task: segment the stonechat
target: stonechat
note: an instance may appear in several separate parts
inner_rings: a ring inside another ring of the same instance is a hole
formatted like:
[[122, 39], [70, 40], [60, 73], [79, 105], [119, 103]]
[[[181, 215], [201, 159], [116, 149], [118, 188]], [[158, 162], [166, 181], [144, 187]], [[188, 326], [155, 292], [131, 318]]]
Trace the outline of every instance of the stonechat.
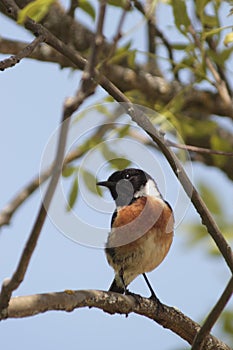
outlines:
[[153, 178], [143, 170], [132, 168], [128, 168], [121, 171], [116, 171], [109, 177], [107, 181], [98, 182], [97, 185], [108, 187], [117, 207], [112, 215], [111, 226], [111, 231], [109, 234], [105, 249], [107, 260], [115, 272], [115, 277], [111, 285], [109, 290], [120, 293], [128, 293], [127, 287], [138, 275], [142, 274], [151, 292], [151, 297], [157, 298], [145, 273], [153, 270], [164, 260], [170, 248], [173, 238], [174, 217], [171, 206], [164, 200]]

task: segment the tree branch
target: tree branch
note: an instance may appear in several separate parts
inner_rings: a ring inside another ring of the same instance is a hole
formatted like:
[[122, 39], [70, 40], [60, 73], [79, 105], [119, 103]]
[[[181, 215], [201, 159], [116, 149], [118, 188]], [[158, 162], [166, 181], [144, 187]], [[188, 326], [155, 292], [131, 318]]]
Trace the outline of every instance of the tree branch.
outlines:
[[215, 221], [198, 192], [191, 182], [184, 169], [173, 151], [166, 145], [166, 141], [164, 139], [164, 135], [159, 133], [154, 127], [147, 116], [141, 112], [132, 107], [128, 111], [132, 118], [152, 139], [159, 147], [169, 163], [171, 167], [186, 193], [189, 197], [200, 216], [209, 233], [214, 240], [218, 248], [222, 254], [226, 262], [232, 273], [233, 273], [233, 253], [231, 249], [218, 227]]
[[200, 350], [204, 349], [204, 341], [207, 336], [216, 322], [232, 295], [233, 291], [233, 277], [232, 277], [226, 287], [224, 291], [216, 304], [206, 319], [203, 325], [195, 337], [191, 350]]
[[[51, 176], [54, 164], [53, 164], [37, 176], [36, 176], [19, 191], [5, 206], [0, 212], [0, 227], [7, 225], [9, 225], [12, 217], [20, 206], [30, 197], [30, 195], [34, 193], [42, 183], [43, 183]], [[183, 149], [191, 152], [205, 154], [213, 154], [223, 156], [233, 157], [233, 152], [227, 152], [199, 147], [183, 144], [178, 144], [167, 139], [165, 141], [167, 146], [169, 146], [180, 149]], [[85, 146], [78, 149], [74, 150], [69, 153], [65, 158], [63, 164], [63, 170], [66, 166], [66, 165], [83, 156], [90, 148], [86, 148]], [[100, 142], [106, 131], [113, 127], [111, 123], [114, 122], [108, 120], [107, 124], [104, 124], [99, 127], [96, 132], [92, 137], [96, 142]], [[138, 140], [144, 144], [157, 148], [154, 142], [150, 141], [147, 137], [145, 137], [138, 133], [130, 131], [129, 135]]]
[[[205, 52], [204, 56], [205, 58], [206, 67], [207, 66], [209, 70], [212, 74], [215, 80], [215, 85], [218, 91], [219, 95], [224, 103], [225, 104], [229, 106], [229, 108], [233, 109], [232, 104], [232, 99], [228, 91], [228, 87], [227, 83], [223, 80], [215, 67], [209, 57], [208, 57]], [[197, 35], [195, 30], [191, 24], [189, 27], [189, 31], [193, 38], [197, 47], [201, 50], [199, 51], [202, 52], [203, 48], [198, 36]]]
[[[232, 273], [233, 273], [233, 254], [231, 248], [220, 231], [214, 219], [200, 196], [198, 192], [189, 179], [184, 169], [174, 153], [166, 144], [164, 137], [155, 128], [148, 117], [144, 113], [134, 106], [128, 98], [105, 76], [102, 76], [95, 68], [93, 78], [97, 80], [100, 85], [117, 101], [121, 103], [124, 102], [123, 106], [134, 122], [135, 122], [147, 133], [158, 146], [166, 158], [185, 191], [190, 198], [193, 204], [200, 216], [209, 233], [214, 240]], [[25, 27], [38, 35], [43, 33], [46, 39], [46, 42], [61, 53], [65, 55], [78, 66], [84, 69], [85, 67], [86, 60], [79, 55], [72, 49], [63, 43], [42, 26], [29, 19], [25, 22]], [[17, 13], [18, 9], [12, 0], [2, 0], [8, 10], [8, 13], [12, 13], [13, 18], [17, 18]], [[72, 104], [74, 106], [73, 101]]]
[[32, 54], [36, 47], [44, 41], [44, 37], [41, 35], [36, 38], [29, 44], [25, 47], [17, 54], [10, 57], [1, 61], [0, 62], [0, 71], [4, 71], [7, 68], [12, 67], [19, 63], [21, 60], [22, 59]]
[[[124, 102], [124, 108], [131, 117], [133, 121], [137, 123], [152, 139], [156, 143], [163, 153], [187, 194], [190, 198], [201, 217], [203, 223], [216, 243], [226, 262], [233, 273], [233, 255], [230, 247], [221, 233], [207, 208], [195, 188], [190, 181], [182, 166], [176, 156], [166, 144], [164, 137], [160, 132], [155, 129], [153, 125], [145, 114], [131, 103], [131, 102], [110, 80], [103, 76], [92, 66], [92, 67], [93, 77], [107, 92], [119, 102]], [[2, 292], [0, 297], [1, 305], [3, 310], [2, 317], [6, 316], [8, 302], [14, 289], [20, 284], [24, 276], [31, 256], [34, 249], [46, 215], [43, 205], [41, 211], [26, 246], [17, 269], [11, 280], [4, 283], [2, 288]], [[25, 27], [30, 30], [36, 35], [44, 35], [46, 42], [61, 53], [66, 55], [72, 62], [77, 62], [77, 66], [83, 69], [86, 64], [86, 60], [84, 59], [73, 50], [56, 38], [47, 30], [42, 26], [30, 20], [26, 20]], [[83, 84], [74, 98], [67, 100], [64, 107], [63, 120], [66, 120], [78, 107], [91, 92], [92, 94], [93, 82], [91, 80], [87, 90]], [[16, 19], [18, 9], [12, 0], [2, 0], [11, 15]], [[204, 343], [207, 350], [210, 343], [213, 344], [213, 340], [206, 336]], [[160, 311], [158, 306], [154, 311], [151, 318], [155, 319], [155, 313]], [[232, 114], [232, 106], [228, 103], [229, 111], [230, 109]], [[55, 170], [61, 171], [62, 163], [59, 163], [60, 168]], [[169, 314], [170, 320], [174, 320], [173, 315]], [[223, 100], [223, 95], [219, 93], [221, 99]], [[51, 199], [48, 195], [48, 205]], [[214, 349], [219, 348], [215, 343]], [[201, 328], [197, 327], [195, 333]], [[179, 326], [182, 322], [179, 319]], [[162, 325], [166, 327], [166, 322]], [[46, 197], [44, 202], [47, 204]], [[106, 311], [110, 310], [107, 307]], [[143, 309], [143, 312], [147, 311]]]
[[69, 114], [66, 113], [66, 107], [62, 119], [62, 123], [57, 150], [55, 158], [55, 163], [52, 176], [39, 211], [29, 237], [27, 241], [21, 256], [17, 267], [13, 275], [10, 279], [7, 279], [3, 282], [0, 297], [0, 314], [5, 312], [12, 294], [15, 289], [17, 289], [20, 284], [23, 280], [25, 275], [32, 255], [35, 248], [44, 223], [47, 215], [47, 210], [50, 204], [59, 179], [62, 167], [64, 152], [69, 123]]
[[[77, 69], [77, 66], [72, 62], [65, 56], [61, 54], [57, 51], [45, 43], [40, 44], [42, 45], [36, 47], [32, 53], [28, 56], [28, 58], [37, 60], [43, 62], [50, 62], [59, 64], [60, 68], [65, 68], [69, 67], [70, 68]], [[27, 42], [20, 41], [8, 39], [9, 38], [0, 37], [0, 52], [3, 54], [12, 54], [17, 55], [17, 53], [25, 48], [28, 44]]]
[[[17, 193], [7, 204], [0, 212], [0, 227], [5, 225], [9, 225], [12, 217], [24, 201], [28, 199], [37, 189], [37, 188], [49, 178], [53, 172], [54, 164], [51, 164], [50, 166], [38, 175], [36, 176]], [[77, 159], [81, 158], [85, 153], [93, 147], [93, 143], [88, 146], [89, 140], [87, 140], [86, 144], [82, 145], [81, 147], [70, 152], [64, 159], [63, 166], [62, 170], [70, 163]], [[114, 118], [108, 119], [107, 123], [102, 125], [98, 127], [96, 131], [92, 137], [97, 143], [101, 142], [103, 136], [109, 129], [113, 127]]]
[[[0, 314], [4, 315], [10, 299], [14, 290], [17, 289], [20, 284], [23, 280], [25, 275], [32, 255], [35, 248], [44, 223], [47, 215], [47, 210], [48, 210], [58, 182], [62, 169], [66, 142], [69, 126], [70, 118], [74, 111], [83, 103], [86, 98], [92, 94], [95, 88], [95, 84], [93, 84], [92, 76], [90, 74], [88, 79], [82, 80], [81, 85], [74, 97], [66, 99], [64, 104], [59, 137], [57, 149], [54, 164], [52, 176], [36, 219], [30, 235], [24, 249], [17, 267], [11, 279], [8, 279], [3, 282], [0, 297]], [[4, 0], [3, 3], [14, 18], [17, 18], [18, 8], [13, 0]], [[50, 32], [46, 31], [41, 34], [36, 31], [41, 29], [36, 24], [35, 34], [40, 35], [46, 40], [46, 35]], [[92, 72], [94, 68], [88, 65], [88, 72]], [[34, 21], [28, 20], [29, 24], [33, 26]]]
[[[136, 64], [135, 69], [132, 69], [125, 64], [123, 65], [111, 65], [111, 67], [105, 67], [103, 73], [123, 92], [137, 89], [146, 96], [147, 100], [152, 102], [153, 106], [157, 102], [165, 105], [179, 93], [185, 89], [184, 85], [176, 81], [168, 81], [160, 76], [148, 73], [143, 66]], [[60, 4], [54, 4], [51, 8], [44, 22], [45, 27], [56, 36], [68, 44], [70, 48], [74, 48], [74, 52], [80, 52], [88, 50], [93, 40], [94, 34], [83, 25], [79, 23], [66, 13]], [[194, 108], [198, 116], [205, 116], [213, 114], [221, 116], [227, 116], [233, 120], [233, 112], [232, 107], [225, 103], [219, 95], [210, 91], [191, 88], [184, 92], [183, 101], [183, 106], [181, 112], [192, 115]], [[30, 57], [44, 61], [56, 62], [62, 67], [75, 67], [83, 70], [82, 66], [73, 63], [68, 59], [57, 54], [52, 49], [43, 45]], [[104, 59], [111, 51], [112, 45], [104, 41], [102, 48], [104, 55]], [[0, 1], [0, 10], [6, 15], [15, 19], [12, 15], [3, 5], [4, 1]], [[0, 38], [0, 52], [7, 53], [15, 53], [10, 51], [6, 52], [6, 45], [2, 44]], [[26, 0], [18, 0], [17, 2], [21, 7], [25, 7]], [[68, 28], [72, 28], [72, 32], [67, 33]], [[3, 45], [3, 51], [1, 48]]]
[[217, 150], [207, 148], [199, 147], [191, 145], [182, 144], [178, 144], [172, 141], [168, 140], [166, 140], [167, 147], [168, 146], [186, 150], [197, 153], [209, 154], [218, 155], [222, 156], [233, 157], [233, 152], [229, 152]]
[[[127, 315], [133, 313], [144, 316], [156, 322], [165, 328], [168, 328], [190, 344], [192, 343], [200, 327], [199, 325], [186, 316], [176, 308], [171, 307], [156, 301], [136, 295], [125, 296], [117, 293], [93, 290], [86, 290], [74, 291], [69, 290], [62, 292], [57, 292], [16, 297], [11, 299], [10, 303], [4, 318], [20, 318], [27, 317], [53, 310], [62, 310], [70, 312], [78, 308], [87, 307], [91, 308], [93, 307], [101, 309], [110, 314], [123, 314]], [[228, 346], [213, 336], [209, 334], [205, 341], [205, 350], [231, 350]]]
[[158, 71], [158, 67], [154, 65], [156, 64], [156, 62], [155, 58], [156, 48], [155, 37], [157, 36], [159, 37], [166, 48], [168, 53], [168, 55], [172, 68], [174, 74], [174, 78], [178, 81], [179, 81], [179, 72], [174, 70], [176, 65], [175, 62], [173, 55], [173, 51], [172, 46], [166, 38], [162, 31], [160, 30], [156, 24], [154, 13], [154, 4], [151, 4], [152, 10], [152, 16], [151, 13], [147, 14], [147, 12], [144, 7], [140, 1], [134, 0], [134, 5], [136, 9], [140, 12], [147, 18], [148, 18], [148, 51], [153, 55], [149, 57], [149, 63], [150, 63], [155, 66]]

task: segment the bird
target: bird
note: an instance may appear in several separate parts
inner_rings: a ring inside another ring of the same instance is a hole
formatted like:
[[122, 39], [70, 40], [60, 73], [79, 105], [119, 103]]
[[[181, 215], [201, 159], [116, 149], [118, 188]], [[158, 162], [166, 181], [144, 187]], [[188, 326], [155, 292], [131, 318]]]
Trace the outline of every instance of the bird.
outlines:
[[173, 240], [174, 220], [173, 211], [169, 203], [164, 200], [155, 181], [149, 174], [142, 170], [137, 168], [126, 168], [126, 169], [113, 172], [106, 181], [97, 182], [97, 186], [103, 186], [109, 189], [112, 197], [116, 204], [116, 208], [112, 216], [111, 223], [111, 229], [105, 247], [105, 252], [108, 263], [115, 270], [115, 277], [108, 291], [124, 294], [131, 294], [127, 288], [130, 283], [138, 276], [142, 274], [151, 293], [150, 298], [158, 299], [147, 277], [146, 273], [155, 269], [165, 258], [169, 250]]

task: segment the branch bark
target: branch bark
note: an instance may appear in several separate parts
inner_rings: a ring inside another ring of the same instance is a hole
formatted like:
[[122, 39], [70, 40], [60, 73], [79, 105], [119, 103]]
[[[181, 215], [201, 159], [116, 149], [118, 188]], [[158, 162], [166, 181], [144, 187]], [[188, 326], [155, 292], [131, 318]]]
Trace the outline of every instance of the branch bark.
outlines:
[[[233, 119], [233, 108], [227, 104], [223, 103], [222, 99], [218, 93], [214, 93], [207, 90], [201, 90], [190, 87], [187, 91], [186, 86], [176, 81], [170, 82], [162, 77], [162, 74], [158, 75], [150, 74], [146, 71], [143, 66], [136, 64], [135, 69], [131, 69], [124, 60], [121, 65], [113, 65], [104, 68], [103, 72], [122, 92], [138, 89], [141, 93], [146, 95], [147, 100], [150, 100], [153, 105], [157, 103], [168, 104], [179, 92], [184, 91], [183, 98], [184, 103], [182, 108], [182, 112], [193, 114], [194, 107], [197, 114], [205, 116], [213, 114], [223, 116], [227, 116]], [[43, 23], [46, 28], [53, 34], [62, 41], [67, 44], [77, 52], [85, 52], [89, 49], [94, 38], [94, 34], [88, 29], [66, 13], [60, 4], [56, 3], [51, 8]], [[105, 40], [102, 45], [103, 60], [107, 56], [111, 55], [113, 44], [109, 43]], [[62, 67], [69, 66], [70, 62], [57, 56]], [[6, 15], [12, 18], [12, 14], [3, 7], [0, 1], [0, 10]], [[24, 7], [30, 1], [18, 0], [17, 3], [20, 8]], [[44, 60], [46, 56], [42, 52], [37, 56]], [[52, 63], [56, 59], [56, 55], [52, 55]], [[79, 65], [75, 68], [83, 69]], [[1, 51], [1, 41], [0, 43], [0, 53]]]
[[[137, 108], [135, 108], [131, 102], [106, 76], [102, 76], [98, 70], [94, 69], [94, 64], [89, 68], [88, 73], [92, 72], [95, 83], [99, 83], [107, 92], [119, 102], [124, 102], [125, 109], [132, 119], [135, 122], [145, 131], [160, 148], [182, 185], [184, 189], [202, 218], [203, 224], [207, 226], [208, 231], [215, 241], [225, 260], [232, 273], [233, 271], [233, 255], [231, 249], [221, 233], [212, 217], [198, 193], [190, 181], [181, 165], [173, 152], [167, 145], [163, 135], [158, 132], [145, 114]], [[24, 276], [32, 253], [34, 249], [43, 224], [45, 215], [44, 210], [42, 206], [29, 240], [26, 246], [17, 269], [11, 280], [3, 284], [2, 293], [0, 297], [1, 305], [3, 310], [2, 317], [9, 317], [10, 306], [7, 310], [7, 305], [13, 291], [21, 282]], [[173, 325], [170, 329], [175, 330], [176, 323], [179, 319], [177, 332], [183, 332], [183, 323], [184, 317], [176, 310], [160, 304], [158, 305], [150, 304], [148, 312], [148, 305], [140, 308], [138, 305], [146, 303], [145, 299], [138, 296], [137, 303], [140, 298], [140, 302], [135, 306], [135, 313], [146, 315], [154, 320], [160, 315], [160, 322], [165, 327], [172, 321]], [[59, 40], [45, 28], [30, 20], [26, 20], [25, 27], [30, 30], [36, 35], [43, 35], [47, 43], [74, 62], [80, 69], [84, 69], [87, 61], [74, 50]], [[93, 81], [83, 81], [82, 87], [75, 96], [75, 97], [66, 101], [62, 120], [66, 120], [78, 107], [89, 94], [92, 93]], [[95, 305], [96, 300], [94, 296], [91, 296], [87, 305], [82, 298], [80, 306], [94, 306], [103, 308], [106, 312], [123, 312], [113, 308], [115, 307], [113, 301], [111, 307], [106, 303], [106, 299], [98, 299], [98, 305]], [[206, 336], [204, 342], [206, 349], [230, 349], [222, 346], [219, 342], [215, 343], [214, 337]], [[13, 18], [17, 18], [17, 13], [18, 9], [12, 0], [4, 0], [2, 1]], [[62, 299], [56, 302], [54, 308], [60, 308], [60, 302], [63, 310], [71, 311], [78, 304], [62, 304]], [[191, 336], [188, 329], [185, 329], [184, 338], [194, 339], [200, 327], [196, 324]], [[146, 81], [155, 82], [154, 77], [147, 75], [142, 76], [134, 72], [137, 77], [142, 78], [141, 89]], [[164, 313], [160, 309], [168, 311], [169, 317], [169, 321], [165, 318]], [[231, 116], [233, 116], [232, 109], [229, 102], [227, 108]], [[133, 309], [127, 305], [124, 313], [129, 313]], [[120, 295], [117, 300], [117, 304], [121, 303], [121, 298], [127, 298]], [[50, 307], [47, 303], [45, 308], [40, 309], [45, 311]], [[61, 171], [61, 162], [59, 166], [57, 170]], [[32, 303], [39, 299], [36, 296], [36, 300], [32, 299]], [[66, 291], [69, 296], [74, 294]], [[50, 200], [48, 195], [48, 205]], [[159, 91], [160, 95], [164, 92]], [[64, 295], [59, 295], [63, 298]], [[158, 76], [156, 80], [158, 83]], [[62, 151], [60, 156], [62, 157]]]
[[25, 275], [31, 258], [35, 248], [43, 226], [47, 215], [47, 211], [51, 202], [54, 193], [59, 179], [62, 168], [64, 154], [67, 134], [69, 125], [69, 116], [70, 116], [67, 112], [67, 108], [65, 108], [62, 119], [62, 126], [60, 131], [59, 140], [56, 153], [54, 165], [53, 172], [49, 185], [38, 213], [34, 224], [21, 256], [17, 267], [13, 275], [10, 279], [7, 279], [3, 282], [0, 297], [0, 314], [3, 313], [4, 314], [7, 307], [10, 299], [14, 290], [16, 290], [23, 280]]
[[[63, 164], [66, 141], [69, 127], [70, 118], [74, 112], [84, 101], [88, 97], [92, 94], [95, 88], [92, 75], [88, 74], [88, 77], [84, 77], [87, 79], [82, 79], [81, 85], [74, 97], [65, 100], [63, 110], [58, 143], [51, 180], [45, 194], [44, 198], [27, 242], [21, 256], [17, 267], [12, 277], [3, 282], [0, 297], [0, 314], [4, 315], [10, 299], [14, 290], [16, 290], [23, 280], [25, 275], [31, 258], [35, 248], [43, 226], [47, 215], [47, 211], [50, 205], [62, 170]], [[18, 9], [13, 0], [7, 0], [2, 2], [15, 19], [17, 17]], [[49, 32], [43, 30], [43, 34], [37, 33], [42, 28], [35, 24], [35, 28], [36, 34], [46, 40], [47, 36]], [[91, 65], [87, 66], [87, 73], [91, 72], [95, 69]], [[28, 20], [28, 26], [33, 25], [35, 22]], [[95, 52], [95, 45], [93, 48], [93, 52]]]
[[[63, 292], [39, 294], [27, 296], [23, 296], [12, 298], [4, 318], [18, 318], [27, 317], [53, 310], [61, 310], [70, 312], [78, 308], [87, 307], [91, 308], [93, 307], [101, 309], [110, 314], [122, 314], [126, 315], [133, 313], [144, 316], [156, 322], [165, 328], [169, 329], [191, 344], [200, 328], [198, 324], [190, 319], [177, 309], [166, 305], [159, 302], [136, 295], [125, 296], [117, 293], [93, 290], [86, 290], [74, 291], [68, 290]], [[227, 345], [209, 334], [205, 340], [205, 350], [231, 350]]]
[[[231, 271], [233, 274], [233, 253], [229, 245], [221, 233], [216, 223], [208, 209], [198, 193], [198, 192], [189, 179], [181, 164], [172, 150], [167, 146], [163, 135], [160, 134], [155, 128], [148, 117], [141, 111], [137, 108], [135, 108], [129, 99], [104, 75], [100, 75], [99, 71], [95, 69], [93, 72], [94, 76], [93, 77], [116, 101], [122, 103], [126, 113], [130, 115], [133, 121], [137, 123], [152, 139], [158, 146], [166, 158], [185, 191], [190, 198], [193, 204], [200, 216], [209, 233], [212, 237]], [[82, 69], [84, 69], [87, 61], [75, 51], [63, 43], [52, 34], [48, 30], [42, 26], [29, 19], [25, 23], [25, 27], [31, 31], [36, 35], [44, 35], [46, 42], [58, 51], [66, 56], [78, 66]], [[17, 18], [18, 9], [13, 0], [2, 0], [8, 10], [8, 13], [11, 13], [13, 18]], [[70, 107], [73, 113], [75, 105], [73, 100]], [[71, 110], [66, 109], [70, 114]]]
[[23, 47], [21, 51], [14, 55], [8, 58], [1, 61], [0, 62], [0, 70], [2, 71], [6, 69], [7, 68], [12, 67], [19, 63], [22, 59], [30, 55], [36, 48], [40, 44], [44, 41], [44, 40], [43, 36], [40, 36], [36, 38], [30, 43], [24, 47]]
[[232, 277], [226, 287], [224, 291], [216, 304], [213, 308], [208, 316], [205, 321], [203, 325], [195, 337], [191, 350], [200, 350], [204, 349], [204, 341], [206, 337], [210, 332], [223, 310], [231, 297], [233, 292], [233, 277]]
[[[21, 205], [37, 190], [39, 186], [47, 180], [52, 175], [54, 164], [50, 166], [38, 175], [36, 176], [24, 186], [22, 188], [5, 206], [0, 212], [0, 227], [10, 224], [12, 217]], [[88, 145], [89, 139], [86, 144], [82, 145], [82, 147], [74, 150], [69, 153], [64, 159], [63, 166], [62, 170], [70, 163], [80, 158], [93, 146], [93, 142], [91, 145]], [[114, 126], [113, 122], [114, 124], [115, 117], [107, 120], [106, 124], [101, 125], [96, 132], [91, 138], [95, 140], [96, 144], [100, 143], [102, 139], [106, 132]]]

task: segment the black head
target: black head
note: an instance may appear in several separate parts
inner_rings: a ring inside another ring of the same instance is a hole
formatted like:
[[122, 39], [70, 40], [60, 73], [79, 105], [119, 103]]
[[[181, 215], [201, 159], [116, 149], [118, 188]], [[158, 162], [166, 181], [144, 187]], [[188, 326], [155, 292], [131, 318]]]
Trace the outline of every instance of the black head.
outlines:
[[98, 185], [107, 187], [110, 191], [112, 196], [115, 201], [117, 206], [122, 206], [130, 204], [135, 198], [135, 194], [139, 192], [146, 184], [149, 179], [153, 180], [147, 173], [139, 169], [132, 168], [128, 168], [121, 171], [116, 171], [109, 177], [107, 181], [99, 182], [96, 184]]

